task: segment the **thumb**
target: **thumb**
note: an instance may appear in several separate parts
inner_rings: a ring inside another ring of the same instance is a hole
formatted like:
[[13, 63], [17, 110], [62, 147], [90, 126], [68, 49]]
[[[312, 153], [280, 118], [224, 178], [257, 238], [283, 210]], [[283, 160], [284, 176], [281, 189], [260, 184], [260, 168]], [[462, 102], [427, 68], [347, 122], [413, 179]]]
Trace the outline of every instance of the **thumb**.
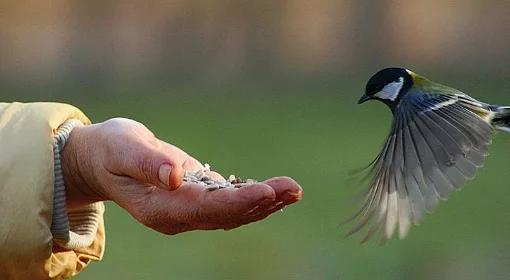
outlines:
[[180, 187], [183, 181], [185, 171], [183, 167], [185, 160], [185, 152], [183, 155], [170, 153], [153, 149], [149, 149], [141, 154], [140, 152], [138, 157], [134, 156], [132, 161], [126, 167], [126, 171], [127, 175], [138, 181], [156, 186], [168, 190], [174, 190]]
[[182, 183], [185, 172], [182, 164], [178, 164], [172, 165], [168, 163], [164, 163], [160, 165], [158, 172], [158, 180], [163, 184], [162, 188], [167, 188], [170, 190], [174, 190], [180, 187]]

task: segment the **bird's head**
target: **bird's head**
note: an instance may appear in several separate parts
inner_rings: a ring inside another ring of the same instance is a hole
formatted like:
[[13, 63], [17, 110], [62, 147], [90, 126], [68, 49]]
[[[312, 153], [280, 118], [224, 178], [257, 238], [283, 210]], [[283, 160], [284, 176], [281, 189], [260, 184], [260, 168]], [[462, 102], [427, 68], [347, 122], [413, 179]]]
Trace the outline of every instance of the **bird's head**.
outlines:
[[404, 68], [386, 68], [379, 71], [371, 77], [367, 83], [364, 95], [359, 99], [358, 104], [360, 104], [373, 99], [382, 101], [391, 108], [395, 106], [403, 95], [409, 90], [413, 84], [413, 75], [414, 73]]

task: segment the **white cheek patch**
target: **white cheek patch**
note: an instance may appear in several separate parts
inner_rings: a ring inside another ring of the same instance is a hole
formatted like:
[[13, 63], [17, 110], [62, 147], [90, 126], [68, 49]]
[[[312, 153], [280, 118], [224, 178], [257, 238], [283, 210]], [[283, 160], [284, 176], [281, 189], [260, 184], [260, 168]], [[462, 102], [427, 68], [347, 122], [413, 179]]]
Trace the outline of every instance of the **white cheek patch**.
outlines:
[[375, 94], [375, 96], [381, 99], [385, 100], [389, 100], [393, 101], [398, 97], [399, 93], [403, 86], [404, 82], [404, 78], [400, 77], [398, 81], [392, 82], [386, 85], [382, 90]]

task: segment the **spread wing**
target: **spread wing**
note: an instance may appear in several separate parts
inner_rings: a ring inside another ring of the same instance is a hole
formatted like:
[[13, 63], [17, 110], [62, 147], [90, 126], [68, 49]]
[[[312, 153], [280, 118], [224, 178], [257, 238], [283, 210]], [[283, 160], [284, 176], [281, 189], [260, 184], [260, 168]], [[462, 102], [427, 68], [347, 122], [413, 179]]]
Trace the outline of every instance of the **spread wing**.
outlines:
[[443, 95], [427, 94], [412, 89], [403, 99], [394, 112], [394, 119], [390, 133], [382, 150], [376, 158], [371, 167], [372, 180], [363, 205], [356, 217], [358, 223], [349, 234], [355, 233], [366, 226], [369, 230], [362, 242], [366, 241], [377, 232], [381, 232], [381, 242], [390, 239], [397, 227], [401, 238], [405, 237], [411, 225], [419, 223], [425, 213], [430, 213], [441, 199], [447, 199], [451, 192], [458, 189], [475, 176], [476, 170], [483, 165], [494, 131], [492, 127], [482, 116], [491, 112], [483, 108], [483, 104], [462, 94]]

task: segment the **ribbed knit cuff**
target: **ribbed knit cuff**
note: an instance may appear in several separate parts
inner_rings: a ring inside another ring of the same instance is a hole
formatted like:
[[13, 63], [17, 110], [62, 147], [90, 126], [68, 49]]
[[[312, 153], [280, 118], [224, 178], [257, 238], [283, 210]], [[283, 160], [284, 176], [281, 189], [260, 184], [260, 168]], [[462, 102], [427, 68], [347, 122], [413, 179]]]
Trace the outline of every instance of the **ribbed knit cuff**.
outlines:
[[53, 204], [53, 210], [51, 230], [54, 242], [60, 246], [67, 249], [75, 249], [90, 246], [95, 238], [100, 218], [104, 211], [104, 207], [102, 203], [94, 203], [75, 209], [66, 210], [66, 193], [61, 163], [60, 155], [63, 150], [73, 128], [83, 125], [80, 121], [75, 119], [70, 119], [63, 123], [58, 129], [55, 135], [54, 142], [54, 164], [55, 184]]

